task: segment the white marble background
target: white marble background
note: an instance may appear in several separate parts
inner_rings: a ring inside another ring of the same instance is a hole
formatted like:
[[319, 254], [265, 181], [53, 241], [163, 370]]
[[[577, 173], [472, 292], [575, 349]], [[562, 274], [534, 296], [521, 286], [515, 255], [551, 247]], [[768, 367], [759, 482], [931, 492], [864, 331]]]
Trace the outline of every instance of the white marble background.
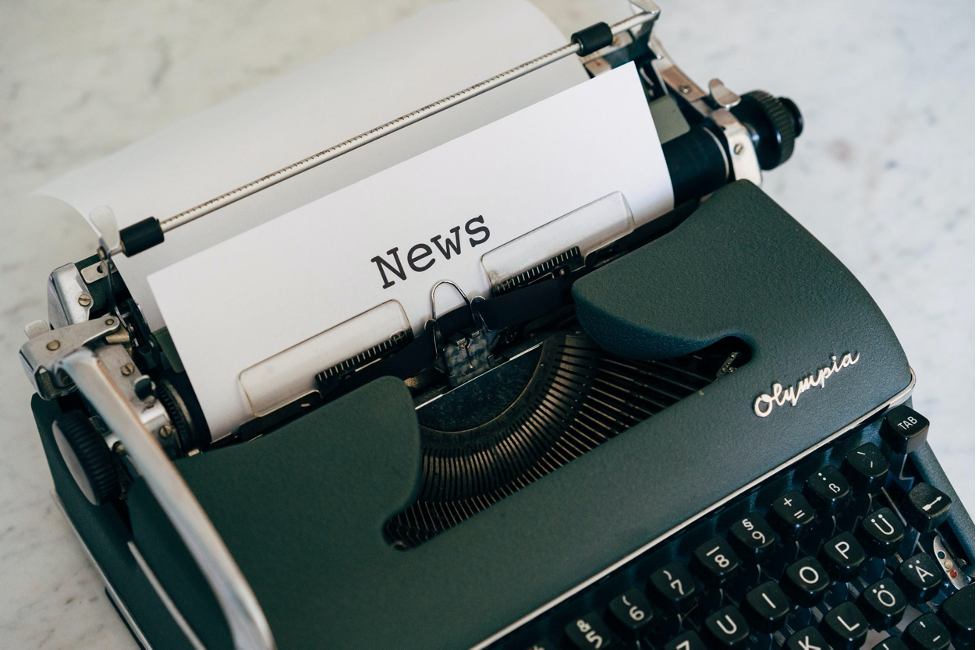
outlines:
[[[807, 125], [792, 162], [767, 176], [765, 189], [841, 258], [873, 294], [900, 337], [919, 378], [914, 404], [932, 421], [931, 442], [971, 513], [974, 507], [974, 9], [973, 1], [769, 2], [665, 0], [658, 32], [673, 56], [701, 85], [716, 75], [737, 91], [760, 88], [792, 97], [804, 111]], [[217, 3], [170, 0], [155, 3], [0, 0], [0, 450], [0, 646], [7, 648], [130, 648], [135, 647], [49, 495], [51, 483], [29, 409], [30, 390], [16, 359], [26, 322], [46, 316], [44, 281], [51, 269], [90, 252], [87, 228], [79, 222], [21, 218], [19, 197], [47, 180], [115, 150], [174, 121], [317, 58], [411, 12], [426, 0], [402, 0], [355, 3], [336, 0]], [[540, 3], [567, 33], [608, 16], [609, 1], [545, 0]]]

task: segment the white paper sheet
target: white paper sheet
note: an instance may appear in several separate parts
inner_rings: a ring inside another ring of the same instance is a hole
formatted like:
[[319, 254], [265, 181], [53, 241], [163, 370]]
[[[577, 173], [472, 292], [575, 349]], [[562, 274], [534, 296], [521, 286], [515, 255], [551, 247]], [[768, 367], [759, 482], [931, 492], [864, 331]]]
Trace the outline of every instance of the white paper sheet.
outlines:
[[[149, 280], [215, 439], [253, 416], [237, 379], [243, 370], [386, 301], [399, 300], [416, 332], [431, 315], [429, 291], [439, 279], [451, 279], [471, 297], [489, 295], [489, 281], [479, 259], [484, 253], [613, 191], [623, 192], [639, 225], [670, 210], [674, 199], [664, 157], [636, 70], [631, 64], [602, 75], [291, 212], [152, 275]], [[387, 252], [396, 248], [405, 272], [404, 281], [387, 269], [387, 289], [374, 256], [396, 263]], [[447, 260], [431, 241], [437, 236], [460, 244]], [[438, 294], [438, 312], [460, 305], [460, 298], [447, 291]], [[413, 257], [418, 271], [409, 268], [409, 252], [417, 243], [427, 244], [432, 254]]]
[[[564, 44], [567, 39], [536, 7], [524, 0], [457, 0], [425, 9], [393, 27], [292, 74], [269, 83], [201, 113], [99, 161], [56, 180], [35, 192], [64, 200], [86, 217], [95, 206], [109, 205], [123, 227], [151, 215], [163, 219]], [[576, 57], [571, 57], [403, 130], [168, 234], [164, 244], [130, 259], [120, 256], [115, 260], [152, 330], [164, 325], [145, 278], [149, 274], [208, 247], [587, 79]]]

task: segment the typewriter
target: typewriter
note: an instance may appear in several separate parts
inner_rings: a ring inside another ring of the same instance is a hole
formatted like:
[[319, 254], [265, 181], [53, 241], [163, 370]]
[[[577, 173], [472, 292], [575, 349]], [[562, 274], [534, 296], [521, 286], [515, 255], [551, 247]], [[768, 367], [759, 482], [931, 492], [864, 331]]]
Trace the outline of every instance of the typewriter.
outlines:
[[[761, 173], [789, 160], [804, 123], [795, 103], [760, 91], [737, 94], [715, 79], [704, 89], [685, 76], [652, 33], [659, 9], [643, 0], [630, 18], [577, 31], [569, 45], [363, 135], [373, 139], [560, 58], [576, 57], [592, 76], [625, 64], [638, 69], [663, 147], [677, 208], [609, 245], [588, 252], [576, 244], [526, 270], [500, 275], [492, 295], [431, 319], [424, 333], [379, 342], [317, 372], [314, 392], [213, 439], [169, 336], [148, 326], [113, 261], [165, 243], [165, 222], [150, 218], [120, 232], [102, 220], [98, 252], [51, 273], [48, 320], [29, 324], [20, 357], [37, 394], [31, 403], [59, 503], [105, 583], [106, 594], [142, 648], [481, 648], [605, 650], [609, 648], [807, 650], [970, 648], [974, 642], [974, 526], [926, 442], [930, 423], [910, 406], [915, 377], [897, 339], [872, 298], [836, 258], [758, 188]], [[316, 163], [311, 159], [196, 208], [198, 217]], [[355, 137], [319, 157], [335, 158], [358, 145]]]

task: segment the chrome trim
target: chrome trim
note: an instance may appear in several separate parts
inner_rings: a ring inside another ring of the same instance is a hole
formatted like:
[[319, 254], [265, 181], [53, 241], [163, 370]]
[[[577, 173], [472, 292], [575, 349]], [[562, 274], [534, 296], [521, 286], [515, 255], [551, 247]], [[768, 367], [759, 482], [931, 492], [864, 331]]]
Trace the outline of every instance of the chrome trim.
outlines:
[[854, 429], [886, 410], [900, 404], [908, 399], [914, 388], [917, 379], [914, 370], [910, 367], [911, 379], [906, 387], [883, 403], [796, 456], [782, 463], [710, 506], [650, 541], [598, 573], [511, 624], [474, 646], [469, 650], [481, 650], [502, 638], [626, 564], [688, 526], [763, 482], [782, 470], [798, 462], [815, 451]]
[[114, 384], [107, 369], [90, 349], [82, 347], [59, 360], [54, 369], [66, 373], [109, 428], [123, 444], [129, 457], [185, 544], [212, 589], [229, 627], [235, 648], [272, 650], [276, 647], [269, 624], [249, 584], [212, 523], [182, 477], [126, 398]]
[[91, 552], [78, 530], [72, 521], [60, 497], [52, 490], [51, 495], [53, 500], [80, 544], [89, 561], [95, 569], [105, 586], [106, 592], [139, 644], [146, 650], [153, 650], [153, 648], [107, 577], [102, 568]]
[[205, 646], [194, 633], [191, 627], [154, 574], [134, 543], [130, 540], [127, 545], [137, 564], [148, 580], [165, 607], [193, 647], [197, 650], [206, 650]]

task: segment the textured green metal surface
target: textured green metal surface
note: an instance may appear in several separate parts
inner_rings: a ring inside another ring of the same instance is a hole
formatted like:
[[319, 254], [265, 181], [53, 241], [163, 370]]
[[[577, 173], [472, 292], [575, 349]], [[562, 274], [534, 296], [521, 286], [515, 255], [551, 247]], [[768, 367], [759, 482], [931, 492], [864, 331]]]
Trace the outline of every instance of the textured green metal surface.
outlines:
[[[738, 183], [719, 191], [675, 231], [579, 281], [573, 290], [582, 324], [601, 345], [626, 356], [669, 356], [697, 349], [723, 336], [736, 335], [751, 343], [751, 363], [415, 549], [400, 552], [383, 541], [382, 522], [413, 499], [420, 464], [418, 430], [409, 393], [399, 380], [380, 379], [255, 441], [182, 460], [177, 465], [217, 527], [264, 607], [280, 648], [339, 647], [459, 648], [475, 644], [866, 413], [907, 386], [911, 374], [901, 349], [879, 309], [849, 272], [808, 233], [753, 185]], [[790, 385], [845, 352], [859, 353], [859, 361], [801, 397], [796, 407], [783, 406], [765, 419], [753, 414], [753, 400], [775, 381]], [[160, 577], [173, 572], [158, 546], [178, 544], [163, 517], [133, 515], [136, 539]], [[130, 507], [152, 510], [146, 490], [132, 490]], [[195, 611], [184, 611], [197, 627], [209, 623]], [[165, 577], [177, 589], [180, 578]]]
[[88, 549], [153, 647], [180, 650], [191, 650], [191, 646], [167, 611], [130, 553], [127, 544], [130, 539], [129, 531], [117, 509], [109, 504], [94, 506], [87, 501], [67, 469], [52, 434], [51, 426], [54, 420], [61, 412], [56, 402], [43, 400], [35, 395], [32, 400], [32, 408], [57, 495], [61, 500], [72, 523]]

